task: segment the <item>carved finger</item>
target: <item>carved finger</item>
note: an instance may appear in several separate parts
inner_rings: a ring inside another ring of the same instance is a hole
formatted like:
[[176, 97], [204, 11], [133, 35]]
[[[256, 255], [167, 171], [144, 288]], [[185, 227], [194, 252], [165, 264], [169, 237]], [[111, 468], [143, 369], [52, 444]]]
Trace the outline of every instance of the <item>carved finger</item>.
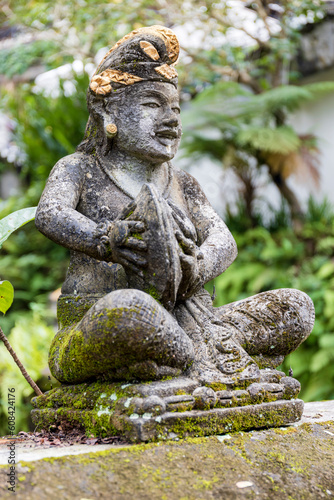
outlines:
[[176, 231], [175, 235], [183, 251], [189, 255], [193, 256], [195, 254], [196, 246], [193, 241], [185, 237], [180, 231]]
[[122, 210], [117, 219], [120, 220], [122, 220], [126, 218], [132, 214], [136, 207], [136, 203], [133, 201]]
[[134, 237], [130, 237], [125, 241], [124, 246], [126, 246], [128, 248], [138, 250], [146, 251], [147, 249], [147, 244], [141, 239], [139, 239]]
[[124, 234], [120, 232], [115, 232], [114, 236], [110, 240], [111, 247], [114, 243], [116, 246], [121, 245], [122, 245], [125, 239], [125, 234]]
[[146, 267], [147, 265], [147, 260], [143, 257], [137, 254], [137, 253], [125, 248], [123, 250], [123, 248], [118, 250], [119, 255], [125, 259], [139, 267]]
[[118, 258], [118, 263], [122, 265], [125, 269], [129, 269], [140, 277], [143, 278], [144, 276], [143, 271], [133, 264], [125, 259], [121, 258]]
[[144, 232], [146, 228], [144, 222], [138, 221], [127, 221], [128, 227], [129, 225], [130, 232]]
[[111, 238], [114, 242], [116, 245], [120, 245], [124, 244], [125, 240], [131, 235], [131, 229], [128, 224], [130, 224], [126, 221], [118, 221], [115, 225], [113, 229], [110, 234]]
[[197, 236], [196, 233], [192, 227], [190, 226], [189, 221], [187, 217], [183, 212], [173, 201], [169, 200], [168, 199], [168, 204], [172, 209], [172, 213], [173, 217], [180, 228], [185, 235], [185, 236], [194, 240], [196, 240]]
[[183, 219], [174, 211], [172, 213], [173, 217], [178, 225], [182, 231], [187, 237], [191, 237], [191, 233], [185, 223]]
[[195, 265], [194, 258], [185, 254], [180, 254], [181, 266], [183, 271], [187, 272], [192, 271], [195, 267]]

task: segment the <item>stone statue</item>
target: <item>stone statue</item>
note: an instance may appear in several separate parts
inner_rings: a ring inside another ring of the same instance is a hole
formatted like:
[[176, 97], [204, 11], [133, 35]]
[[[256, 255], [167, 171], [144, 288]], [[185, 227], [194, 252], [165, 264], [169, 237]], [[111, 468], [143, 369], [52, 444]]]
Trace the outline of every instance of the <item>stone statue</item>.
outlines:
[[[212, 413], [251, 406], [253, 412], [276, 401], [283, 401], [284, 413], [300, 390], [299, 382], [274, 369], [311, 333], [314, 321], [313, 303], [305, 293], [293, 289], [275, 290], [215, 309], [204, 284], [224, 272], [237, 256], [236, 244], [226, 225], [214, 211], [197, 182], [191, 175], [174, 167], [171, 162], [177, 151], [181, 136], [180, 112], [175, 65], [179, 54], [178, 40], [172, 30], [159, 26], [136, 29], [120, 40], [105, 56], [91, 80], [87, 96], [89, 116], [84, 138], [75, 153], [60, 160], [52, 170], [37, 210], [36, 226], [44, 235], [71, 250], [70, 264], [58, 303], [59, 330], [51, 345], [49, 360], [51, 372], [64, 386], [48, 396], [48, 406], [41, 397], [36, 399], [35, 422], [45, 422], [46, 407], [70, 406], [61, 395], [72, 388], [95, 386], [95, 405], [99, 393], [96, 384], [116, 388], [118, 382], [128, 382], [127, 394], [117, 395], [111, 401], [122, 401], [117, 412], [110, 402], [105, 413], [117, 431], [120, 415], [131, 421], [151, 422], [154, 415], [166, 415], [172, 407], [178, 411], [172, 417], [182, 419], [182, 413], [201, 412], [201, 418]], [[300, 406], [298, 413], [266, 425], [277, 425], [300, 418]], [[159, 438], [156, 428], [146, 438], [137, 434], [136, 439]], [[166, 437], [171, 428], [166, 423], [166, 431], [158, 430]], [[253, 427], [265, 426], [261, 420], [256, 424], [253, 418]], [[224, 432], [220, 424], [214, 432]], [[125, 411], [127, 400], [132, 411]]]

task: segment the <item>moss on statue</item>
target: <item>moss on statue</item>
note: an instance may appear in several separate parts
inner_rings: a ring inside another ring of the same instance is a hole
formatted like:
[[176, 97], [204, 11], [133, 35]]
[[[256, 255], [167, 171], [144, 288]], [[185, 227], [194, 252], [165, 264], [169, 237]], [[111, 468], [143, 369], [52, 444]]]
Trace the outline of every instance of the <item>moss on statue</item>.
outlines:
[[[105, 382], [94, 382], [68, 386], [53, 389], [44, 395], [33, 398], [33, 406], [38, 409], [38, 423], [39, 429], [44, 429], [49, 430], [52, 426], [62, 423], [70, 427], [84, 429], [88, 435], [103, 436], [118, 435], [119, 431], [114, 426], [112, 422], [112, 417], [118, 413], [116, 405], [118, 402], [123, 408], [125, 400], [132, 399], [136, 396], [132, 386], [125, 384], [112, 384]], [[133, 410], [130, 406], [128, 412], [130, 415]]]
[[[84, 380], [106, 378], [106, 372], [109, 380], [122, 380], [126, 381], [135, 379], [131, 368], [140, 364], [137, 351], [128, 352], [126, 358], [119, 359], [115, 345], [110, 356], [106, 358], [105, 353], [110, 351], [110, 345], [113, 341], [112, 337], [104, 334], [106, 332], [111, 332], [118, 327], [123, 319], [125, 308], [119, 307], [117, 309], [93, 314], [90, 320], [96, 324], [96, 335], [88, 340], [85, 334], [80, 328], [80, 323], [72, 324], [58, 331], [52, 342], [49, 354], [49, 363], [52, 374], [61, 382], [72, 383], [79, 383]], [[126, 309], [126, 314], [137, 313], [137, 309]], [[78, 314], [82, 314], [82, 306], [78, 297], [79, 306]], [[147, 374], [147, 378], [155, 379], [154, 372]], [[135, 338], [137, 332], [134, 328], [131, 336]], [[147, 371], [150, 366], [150, 360], [147, 360]], [[139, 334], [141, 326], [138, 322], [137, 327]], [[145, 364], [144, 360], [140, 363]], [[117, 340], [121, 342], [122, 338]]]

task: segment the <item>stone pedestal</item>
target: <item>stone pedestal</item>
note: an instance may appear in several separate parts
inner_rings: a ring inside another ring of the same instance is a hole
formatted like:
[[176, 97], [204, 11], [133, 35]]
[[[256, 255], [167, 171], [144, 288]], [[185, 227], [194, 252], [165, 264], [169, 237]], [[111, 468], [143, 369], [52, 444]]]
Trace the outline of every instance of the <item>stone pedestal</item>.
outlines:
[[84, 428], [89, 435], [122, 435], [133, 442], [150, 441], [222, 434], [235, 431], [275, 427], [298, 421], [302, 416], [304, 402], [294, 398], [299, 390], [299, 383], [294, 379], [274, 370], [264, 370], [261, 383], [251, 384], [247, 389], [227, 390], [222, 387], [217, 390], [200, 385], [196, 380], [182, 377], [162, 381], [137, 384], [129, 384], [98, 382], [56, 388], [41, 396], [33, 399], [34, 408], [31, 418], [38, 429], [47, 429], [54, 425], [66, 425], [76, 428]]

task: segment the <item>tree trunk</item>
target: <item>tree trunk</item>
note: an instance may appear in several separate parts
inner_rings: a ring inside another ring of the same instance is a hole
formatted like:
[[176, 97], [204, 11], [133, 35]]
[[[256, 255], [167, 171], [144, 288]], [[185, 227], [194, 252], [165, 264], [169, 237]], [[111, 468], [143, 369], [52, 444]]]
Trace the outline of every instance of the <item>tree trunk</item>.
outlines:
[[272, 174], [271, 172], [271, 176], [273, 181], [279, 190], [284, 199], [286, 200], [290, 208], [292, 220], [300, 220], [303, 216], [303, 212], [300, 204], [297, 198], [291, 189], [290, 189], [285, 180], [280, 173]]

